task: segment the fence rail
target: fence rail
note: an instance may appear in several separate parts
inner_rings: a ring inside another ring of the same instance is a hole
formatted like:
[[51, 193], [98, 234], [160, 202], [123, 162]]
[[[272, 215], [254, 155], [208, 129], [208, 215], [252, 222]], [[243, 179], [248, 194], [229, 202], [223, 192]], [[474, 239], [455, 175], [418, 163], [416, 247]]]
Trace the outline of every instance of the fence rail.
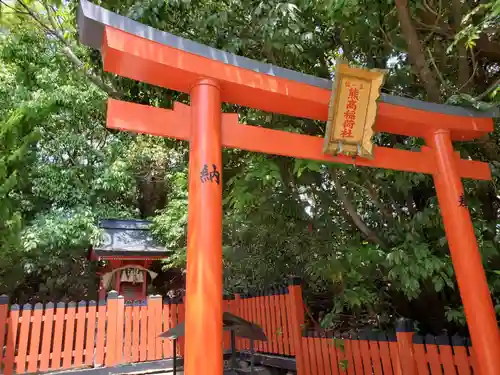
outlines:
[[[106, 366], [171, 358], [173, 354], [173, 343], [169, 340], [161, 340], [158, 335], [184, 321], [184, 303], [180, 300], [164, 300], [159, 296], [150, 296], [147, 300], [127, 303], [115, 292], [111, 292], [106, 301], [83, 301], [79, 302], [15, 305], [10, 305], [7, 296], [0, 296], [0, 346], [3, 350], [0, 356], [0, 369], [3, 374], [41, 373], [56, 370]], [[287, 287], [250, 295], [236, 295], [223, 301], [223, 309], [260, 325], [268, 336], [268, 342], [256, 342], [256, 349], [259, 353], [296, 357], [297, 375], [472, 375], [476, 366], [470, 343], [463, 338], [442, 336], [416, 336], [407, 324], [399, 325], [395, 334], [377, 333], [354, 334], [343, 336], [313, 332], [303, 332], [304, 320], [304, 309], [300, 284], [295, 283]], [[248, 339], [236, 338], [236, 348], [241, 351], [250, 350], [250, 343]], [[178, 356], [184, 355], [184, 343], [182, 337], [176, 347]], [[225, 331], [223, 339], [224, 349], [230, 349], [230, 335]]]

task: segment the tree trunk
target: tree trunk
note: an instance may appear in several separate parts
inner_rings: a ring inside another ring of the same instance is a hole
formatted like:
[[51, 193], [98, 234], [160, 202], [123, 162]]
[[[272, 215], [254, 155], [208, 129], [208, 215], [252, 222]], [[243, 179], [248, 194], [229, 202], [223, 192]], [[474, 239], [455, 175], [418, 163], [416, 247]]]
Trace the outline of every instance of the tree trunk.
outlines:
[[[458, 60], [458, 82], [457, 80], [458, 88], [463, 92], [467, 92], [469, 87], [472, 80], [469, 80], [470, 74], [469, 63], [467, 55], [467, 50], [465, 45], [462, 41], [457, 44]], [[459, 32], [461, 28], [462, 12], [462, 0], [452, 0], [451, 6], [452, 8], [452, 23], [455, 34]]]
[[343, 188], [340, 183], [336, 170], [331, 170], [330, 174], [333, 180], [336, 191], [339, 198], [342, 202], [344, 207], [349, 214], [349, 215], [356, 226], [364, 235], [367, 239], [383, 248], [387, 248], [387, 247], [383, 240], [377, 236], [377, 234], [369, 228], [358, 214], [354, 206], [347, 196]]
[[408, 4], [408, 0], [395, 0], [398, 17], [402, 31], [402, 34], [408, 46], [408, 52], [410, 60], [415, 67], [430, 100], [437, 103], [441, 102], [440, 86], [429, 66], [425, 57], [422, 45], [412, 21]]

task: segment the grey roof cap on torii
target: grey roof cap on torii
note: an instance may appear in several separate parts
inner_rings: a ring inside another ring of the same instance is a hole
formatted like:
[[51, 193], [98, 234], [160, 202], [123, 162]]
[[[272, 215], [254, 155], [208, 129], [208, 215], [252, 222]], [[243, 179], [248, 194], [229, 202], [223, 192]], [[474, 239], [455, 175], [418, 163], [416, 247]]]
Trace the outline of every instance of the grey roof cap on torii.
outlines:
[[[80, 41], [91, 48], [100, 49], [104, 32], [104, 27], [109, 26], [140, 37], [194, 54], [242, 68], [322, 88], [331, 90], [332, 83], [329, 79], [321, 78], [250, 59], [207, 46], [154, 28], [143, 24], [105, 9], [86, 0], [80, 0], [78, 12], [78, 24]], [[498, 117], [500, 112], [496, 109], [481, 112], [461, 107], [427, 102], [403, 97], [381, 94], [380, 100], [387, 103], [427, 111], [467, 117]]]

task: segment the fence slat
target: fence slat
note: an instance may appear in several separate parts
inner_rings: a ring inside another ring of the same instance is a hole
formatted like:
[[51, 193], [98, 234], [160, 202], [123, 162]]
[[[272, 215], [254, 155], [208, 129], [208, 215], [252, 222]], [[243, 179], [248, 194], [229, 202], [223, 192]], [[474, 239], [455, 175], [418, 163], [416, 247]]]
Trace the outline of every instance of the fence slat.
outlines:
[[64, 347], [63, 356], [63, 368], [71, 368], [73, 360], [73, 349], [75, 329], [76, 302], [69, 302], [67, 307], [66, 314], [66, 321], [64, 338], [63, 349]]
[[393, 341], [389, 342], [389, 348], [391, 359], [391, 360], [393, 367], [394, 375], [402, 375], [401, 361], [399, 357], [399, 349], [397, 341]]
[[132, 355], [134, 363], [140, 361], [141, 341], [141, 334], [142, 336], [141, 329], [141, 301], [135, 301], [133, 308], [133, 340]]
[[[257, 305], [256, 307], [257, 298], [255, 295], [254, 297], [248, 298], [246, 300], [248, 311], [249, 317], [249, 321], [256, 324], [260, 324], [257, 320]], [[261, 341], [257, 341], [255, 344], [255, 349], [258, 351], [262, 351]], [[248, 340], [247, 343], [247, 350], [250, 349], [250, 340]]]
[[377, 340], [376, 341], [377, 337], [378, 336], [370, 335], [368, 343], [370, 348], [370, 353], [372, 361], [373, 370], [375, 375], [384, 375], [382, 371], [382, 362], [380, 354], [379, 344]]
[[454, 362], [457, 368], [458, 375], [471, 375], [471, 368], [466, 346], [465, 340], [461, 337], [453, 336], [451, 342], [453, 347], [454, 355]]
[[80, 301], [78, 304], [76, 323], [75, 352], [74, 350], [74, 367], [81, 367], [83, 363], [83, 352], [85, 341], [86, 316], [87, 310], [87, 305], [86, 301]]
[[277, 295], [274, 296], [275, 307], [276, 315], [276, 335], [278, 347], [278, 353], [284, 355], [286, 354], [285, 350], [284, 339], [284, 333], [282, 317], [281, 296], [281, 290], [277, 290]]
[[368, 342], [365, 336], [363, 336], [360, 340], [360, 349], [363, 362], [364, 370], [366, 374], [372, 374], [372, 368], [370, 350]]
[[346, 365], [347, 374], [350, 375], [355, 375], [355, 371], [353, 353], [352, 344], [352, 340], [348, 339], [344, 339], [345, 356], [346, 360], [345, 367]]
[[269, 340], [263, 343], [263, 351], [267, 353], [271, 353], [271, 339], [272, 333], [270, 325], [269, 302], [269, 298], [263, 292], [260, 298], [261, 302], [259, 305], [260, 310], [259, 313], [259, 318], [261, 322], [262, 327], [264, 327], [264, 330]]
[[320, 344], [322, 357], [323, 361], [323, 365], [324, 373], [327, 375], [333, 374], [331, 367], [330, 351], [328, 345], [328, 341], [326, 337], [322, 336], [319, 338]]
[[410, 319], [400, 318], [396, 322], [396, 334], [401, 368], [404, 372], [405, 375], [417, 375], [417, 369], [416, 364], [414, 359], [413, 348], [413, 338], [415, 334], [413, 330], [413, 323]]
[[432, 375], [442, 375], [441, 361], [440, 361], [438, 349], [435, 343], [435, 337], [431, 335], [426, 335], [425, 338], [426, 356], [430, 366]]
[[[253, 309], [253, 319], [255, 323], [261, 326], [267, 337], [269, 334], [265, 323], [264, 312], [264, 298], [259, 294], [250, 300], [251, 305], [252, 303]], [[263, 352], [267, 352], [267, 342], [257, 341], [257, 346], [256, 344], [257, 351]]]
[[357, 374], [363, 374], [363, 363], [361, 353], [359, 337], [355, 335], [353, 335], [351, 345], [354, 359], [353, 362], [354, 367], [356, 375]]
[[17, 351], [18, 353], [16, 359], [16, 373], [20, 374], [25, 372], [26, 368], [26, 363], [27, 353], [29, 342], [28, 344], [29, 333], [31, 322], [32, 308], [32, 304], [25, 304], [22, 311], [21, 318], [21, 323], [18, 342], [17, 345]]
[[[256, 296], [253, 296], [247, 300], [248, 306], [249, 304], [250, 317], [250, 321], [261, 326], [267, 336], [267, 332], [265, 332], [264, 327], [261, 323], [260, 318], [260, 307], [259, 305], [260, 297]], [[259, 341], [257, 341], [253, 344], [255, 345], [255, 350], [258, 351], [263, 352], [263, 343]], [[250, 339], [248, 342], [248, 347], [250, 350]]]
[[108, 293], [107, 306], [107, 317], [106, 322], [107, 326], [107, 330], [105, 338], [105, 355], [104, 362], [105, 366], [112, 366], [117, 363], [115, 358], [116, 350], [117, 321], [118, 309], [118, 294], [116, 291], [112, 291]]
[[260, 297], [260, 302], [258, 306], [259, 308], [259, 316], [260, 324], [264, 329], [269, 340], [262, 343], [262, 351], [266, 353], [270, 353], [271, 349], [271, 336], [272, 334], [270, 325], [269, 312], [269, 302], [267, 297], [263, 291]]
[[[300, 289], [298, 292], [296, 289], [301, 287], [297, 285], [288, 285], [288, 299], [287, 297], [288, 306], [287, 312], [288, 318], [289, 330], [291, 339], [290, 342], [290, 354], [296, 356], [297, 366], [300, 366], [301, 346], [302, 343], [300, 339], [301, 333], [304, 328], [305, 327], [300, 325], [304, 323], [304, 308], [303, 304]], [[299, 307], [297, 304], [298, 295], [300, 295], [300, 300], [301, 304]], [[299, 367], [297, 367], [298, 372], [300, 372]], [[300, 310], [300, 316], [298, 315]]]
[[[264, 331], [267, 336], [267, 332], [265, 332], [265, 327], [262, 323], [261, 314], [261, 309], [262, 299], [259, 295], [249, 299], [249, 303], [251, 307], [252, 321], [256, 324], [260, 325]], [[256, 350], [262, 352], [264, 351], [264, 343], [260, 341], [256, 341]]]
[[[0, 348], [4, 348], [5, 342], [5, 338], [8, 327], [9, 319], [8, 321], [9, 307], [9, 298], [5, 295], [1, 295], [0, 298]], [[0, 372], [2, 368], [4, 354], [2, 349], [2, 351], [0, 354]]]
[[[178, 305], [177, 301], [172, 301], [172, 303], [170, 306], [170, 318], [171, 324], [170, 328], [172, 328], [176, 326], [179, 323], [178, 318], [178, 309], [179, 303]], [[172, 351], [172, 357], [173, 355], [173, 340], [172, 343], [172, 347], [171, 345]], [[178, 354], [178, 348], [176, 348], [177, 353], [175, 354]]]
[[473, 347], [469, 346], [468, 346], [470, 362], [473, 369], [474, 374], [479, 374], [479, 370], [476, 358]]
[[295, 345], [296, 368], [298, 373], [303, 373], [302, 342], [301, 338], [303, 330], [305, 326], [304, 314], [305, 310], [302, 294], [302, 289], [300, 285], [300, 281], [297, 279], [292, 279], [288, 287], [289, 298], [290, 302], [290, 313], [291, 331], [294, 337]]
[[[222, 334], [223, 334], [223, 350], [230, 350], [230, 332], [224, 330]], [[227, 299], [223, 299], [222, 304], [222, 308], [223, 312], [229, 312], [229, 302]]]
[[9, 375], [13, 374], [14, 369], [15, 357], [16, 345], [18, 328], [19, 320], [19, 305], [16, 304], [11, 306], [8, 326], [8, 330], [6, 348], [6, 356], [4, 360], [4, 374]]
[[98, 307], [97, 312], [97, 321], [96, 344], [94, 365], [99, 366], [104, 365], [106, 338], [106, 328], [107, 312], [108, 306], [106, 300], [101, 300]]
[[61, 368], [62, 347], [63, 343], [63, 334], [65, 319], [66, 304], [62, 302], [59, 302], [56, 307], [55, 320], [55, 324], [53, 340], [52, 359], [51, 363], [50, 368], [55, 370]]
[[[247, 298], [245, 301], [248, 313], [248, 320], [253, 323], [257, 324], [256, 317], [255, 297], [253, 298]], [[259, 341], [258, 340], [255, 344], [255, 350], [259, 351], [260, 350], [261, 350]], [[244, 349], [249, 350], [250, 348], [250, 341], [248, 338], [246, 341], [246, 348]]]
[[274, 317], [275, 335], [275, 346], [276, 354], [284, 355], [283, 340], [283, 336], [281, 322], [281, 317], [279, 301], [279, 290], [275, 290], [277, 294], [273, 296]]
[[[178, 322], [180, 323], [185, 321], [185, 305], [183, 301], [181, 301], [178, 306]], [[184, 356], [185, 341], [185, 336], [183, 336], [178, 339], [178, 348], [179, 354], [180, 356]]]
[[[257, 307], [258, 301], [259, 296], [252, 296], [247, 299], [247, 301], [249, 313], [250, 322], [260, 325], [263, 330], [264, 328], [260, 323], [260, 321], [258, 321], [258, 305]], [[263, 350], [262, 344], [259, 340], [254, 343], [255, 347], [255, 350], [258, 351], [262, 352]], [[248, 349], [250, 349], [250, 340], [248, 340]]]
[[154, 304], [151, 297], [148, 298], [147, 321], [148, 326], [147, 333], [148, 338], [147, 343], [147, 360], [155, 360], [155, 325], [154, 308]]
[[[231, 313], [232, 313], [243, 318], [243, 308], [242, 304], [241, 295], [237, 293], [235, 294], [234, 295], [234, 300], [232, 301], [231, 308]], [[237, 336], [236, 337], [236, 343], [235, 341], [237, 351], [243, 350], [242, 349], [242, 343], [241, 339]]]
[[[248, 320], [250, 323], [252, 320], [250, 313], [250, 307], [248, 304], [248, 298], [244, 298], [240, 297], [241, 309], [243, 319]], [[250, 346], [250, 341], [247, 339], [241, 339], [239, 340], [241, 347], [242, 350], [247, 350]]]
[[435, 339], [437, 346], [438, 344], [439, 355], [445, 375], [457, 375], [455, 365], [453, 360], [453, 356], [451, 344], [449, 336], [437, 336]]
[[92, 365], [94, 360], [95, 343], [96, 323], [96, 301], [91, 300], [89, 302], [87, 316], [86, 340], [85, 347], [85, 364], [88, 366]]
[[38, 368], [38, 360], [40, 348], [41, 331], [43, 310], [43, 304], [37, 303], [34, 307], [32, 328], [31, 331], [31, 337], [30, 341], [27, 371], [29, 373], [36, 372]]
[[273, 320], [272, 311], [271, 298], [269, 294], [269, 291], [265, 291], [264, 294], [265, 305], [265, 309], [264, 314], [268, 332], [267, 351], [269, 353], [274, 353], [274, 334]]
[[[313, 368], [311, 357], [312, 348], [310, 348], [311, 345], [310, 338], [307, 336], [303, 337], [302, 338], [302, 347], [303, 351], [302, 355], [304, 367], [304, 374], [307, 375], [313, 375], [315, 374]], [[300, 375], [299, 372], [296, 374]]]
[[42, 339], [41, 344], [41, 350], [39, 370], [41, 372], [46, 372], [49, 368], [50, 354], [51, 356], [54, 322], [54, 303], [50, 302], [45, 305], [44, 316]]
[[270, 333], [270, 339], [269, 346], [270, 353], [279, 353], [277, 338], [276, 312], [275, 300], [274, 296], [275, 292], [274, 290], [269, 292], [270, 294], [266, 297], [269, 305], [269, 309], [267, 313], [269, 317]]
[[327, 338], [327, 344], [329, 348], [329, 354], [332, 373], [332, 375], [338, 375], [340, 374], [339, 369], [339, 363], [340, 359], [338, 355], [337, 344], [336, 338], [333, 336]]
[[124, 363], [124, 356], [123, 358], [124, 352], [123, 348], [124, 332], [124, 316], [125, 302], [123, 296], [118, 296], [117, 304], [116, 321], [116, 334], [115, 349], [114, 353], [115, 357], [115, 364], [120, 364]]
[[132, 317], [132, 313], [133, 305], [127, 305], [125, 306], [124, 329], [124, 336], [125, 334], [124, 343], [124, 362], [129, 363], [133, 361], [132, 356], [132, 330], [133, 326]]
[[392, 369], [390, 353], [388, 340], [389, 340], [388, 336], [384, 333], [380, 333], [379, 332], [378, 337], [380, 352], [380, 356], [382, 364], [383, 372], [384, 375], [393, 375], [393, 369]]
[[162, 299], [161, 295], [157, 295], [153, 300], [155, 304], [155, 311], [154, 315], [155, 323], [155, 359], [158, 360], [162, 359], [162, 340], [159, 336], [162, 332], [162, 323], [163, 319], [162, 306]]
[[424, 337], [418, 335], [414, 335], [413, 340], [413, 349], [418, 375], [430, 375], [429, 370], [427, 358], [425, 350]]
[[325, 368], [322, 347], [322, 338], [317, 334], [315, 334], [313, 338], [314, 349], [316, 358], [317, 371], [318, 375], [328, 375], [327, 368]]
[[288, 320], [289, 318], [288, 302], [286, 301], [289, 299], [289, 295], [284, 287], [279, 296], [279, 301], [281, 320], [283, 343], [284, 350], [283, 354], [287, 355], [291, 355], [291, 348], [290, 344], [292, 340], [290, 336], [290, 324]]
[[[163, 306], [163, 333], [171, 328], [170, 324], [171, 318], [170, 305], [168, 301], [164, 301]], [[163, 358], [170, 358], [173, 356], [172, 349], [172, 345], [171, 340], [167, 339], [163, 339]]]
[[283, 355], [284, 355], [283, 332], [281, 320], [280, 302], [279, 298], [280, 292], [280, 290], [276, 290], [277, 294], [273, 296], [274, 298], [275, 323], [276, 330], [275, 334], [276, 340], [276, 349], [278, 354]]
[[[245, 313], [244, 300], [240, 294], [235, 294], [234, 308], [237, 315], [241, 317], [246, 320], [248, 320], [249, 319], [245, 318]], [[236, 336], [236, 347], [238, 351], [240, 351], [244, 350], [244, 339], [240, 338], [241, 337]]]

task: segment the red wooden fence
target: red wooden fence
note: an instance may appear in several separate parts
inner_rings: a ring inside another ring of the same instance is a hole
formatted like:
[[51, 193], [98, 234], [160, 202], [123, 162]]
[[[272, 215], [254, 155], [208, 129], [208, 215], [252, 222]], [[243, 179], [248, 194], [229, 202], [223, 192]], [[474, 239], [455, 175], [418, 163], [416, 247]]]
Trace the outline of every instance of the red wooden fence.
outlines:
[[339, 375], [344, 374], [355, 375], [474, 375], [475, 364], [468, 341], [459, 337], [437, 336], [421, 336], [415, 335], [411, 332], [398, 332], [397, 334], [375, 333], [354, 334], [335, 337], [329, 334], [325, 336], [314, 332], [307, 332], [303, 338], [303, 352], [304, 370], [303, 374], [312, 375]]
[[[160, 340], [159, 334], [173, 327], [184, 320], [184, 306], [182, 301], [162, 301], [161, 296], [151, 296], [145, 301], [136, 301], [130, 304], [125, 304], [124, 299], [115, 292], [110, 292], [106, 301], [87, 301], [54, 304], [52, 303], [20, 306], [15, 304], [9, 307], [7, 296], [0, 296], [0, 347], [5, 348], [0, 356], [0, 368], [5, 375], [89, 367], [110, 366], [120, 364], [164, 359], [173, 357], [173, 343], [169, 340]], [[260, 352], [290, 355], [295, 353], [293, 341], [301, 335], [299, 331], [291, 333], [289, 320], [295, 316], [286, 312], [291, 305], [289, 290], [300, 287], [293, 286], [250, 296], [235, 295], [233, 299], [224, 299], [225, 310], [255, 322], [263, 327], [269, 339], [267, 343], [257, 345]], [[238, 338], [236, 342], [238, 350], [244, 350], [250, 347], [248, 340]], [[230, 336], [227, 331], [224, 335], [224, 348], [230, 350]], [[182, 337], [177, 346], [178, 355], [182, 357], [184, 347]]]
[[[148, 300], [125, 304], [123, 297], [119, 297], [116, 292], [110, 292], [107, 301], [87, 301], [54, 304], [16, 305], [9, 306], [7, 296], [0, 296], [0, 347], [4, 347], [0, 357], [0, 370], [4, 375], [41, 372], [73, 368], [95, 367], [164, 359], [173, 357], [173, 346], [171, 340], [159, 340], [158, 335], [184, 320], [184, 306], [180, 300], [162, 301], [161, 296], [150, 296]], [[268, 338], [268, 343], [256, 342], [256, 351], [263, 353], [295, 357], [298, 375], [473, 375], [475, 366], [470, 346], [464, 339], [428, 336], [424, 337], [415, 335], [407, 328], [399, 329], [396, 335], [376, 334], [364, 334], [341, 337], [326, 336], [310, 332], [303, 335], [304, 311], [300, 285], [291, 285], [286, 288], [277, 289], [254, 295], [235, 295], [233, 299], [224, 299], [224, 309], [258, 324], [263, 328]], [[248, 350], [250, 346], [249, 340], [237, 338], [236, 345], [238, 350]], [[227, 331], [224, 336], [224, 348], [230, 349], [230, 337]], [[181, 338], [176, 353], [182, 357], [184, 345]]]

